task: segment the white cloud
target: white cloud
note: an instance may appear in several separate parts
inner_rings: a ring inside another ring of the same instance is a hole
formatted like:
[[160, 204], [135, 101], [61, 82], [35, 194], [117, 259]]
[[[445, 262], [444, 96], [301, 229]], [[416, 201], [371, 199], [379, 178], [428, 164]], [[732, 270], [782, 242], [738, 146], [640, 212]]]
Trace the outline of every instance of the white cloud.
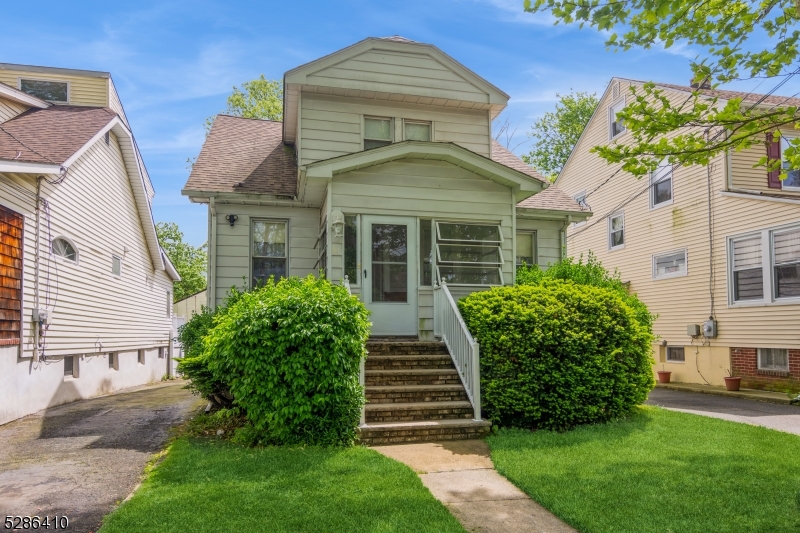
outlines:
[[502, 15], [502, 20], [512, 22], [535, 25], [553, 26], [556, 21], [555, 17], [548, 13], [529, 13], [524, 11], [522, 0], [472, 0], [478, 3], [489, 5], [499, 10]]

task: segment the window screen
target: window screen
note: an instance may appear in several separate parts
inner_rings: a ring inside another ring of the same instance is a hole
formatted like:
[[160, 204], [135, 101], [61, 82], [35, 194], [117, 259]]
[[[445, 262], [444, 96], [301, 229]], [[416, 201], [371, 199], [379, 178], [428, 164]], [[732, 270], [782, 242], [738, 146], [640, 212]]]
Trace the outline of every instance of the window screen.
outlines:
[[26, 93], [46, 101], [61, 103], [68, 103], [68, 82], [61, 82], [41, 80], [20, 79], [20, 90]]
[[775, 294], [775, 298], [789, 298], [800, 297], [800, 230], [773, 234], [773, 259]]
[[388, 118], [365, 118], [364, 143], [364, 149], [367, 150], [391, 144], [392, 140], [392, 120]]
[[762, 252], [762, 244], [761, 235], [732, 241], [731, 249], [732, 259], [732, 270], [734, 301], [753, 300], [759, 300], [764, 298], [763, 285]]
[[758, 369], [763, 370], [788, 371], [788, 349], [766, 348], [758, 348]]
[[687, 270], [686, 259], [686, 250], [675, 252], [653, 257], [653, 278], [673, 277], [686, 274]]
[[252, 287], [265, 283], [271, 275], [277, 280], [287, 276], [287, 222], [255, 220], [252, 227]]
[[503, 284], [501, 270], [503, 260], [501, 247], [502, 238], [499, 225], [436, 222], [437, 237], [436, 246], [437, 270], [439, 279], [449, 284], [462, 285], [498, 285]]

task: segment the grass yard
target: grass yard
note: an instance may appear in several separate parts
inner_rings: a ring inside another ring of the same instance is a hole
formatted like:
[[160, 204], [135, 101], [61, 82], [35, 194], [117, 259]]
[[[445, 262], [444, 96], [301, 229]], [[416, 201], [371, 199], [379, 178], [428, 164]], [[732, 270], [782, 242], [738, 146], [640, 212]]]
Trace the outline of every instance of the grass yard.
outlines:
[[537, 501], [583, 533], [743, 533], [800, 532], [800, 437], [768, 429], [651, 407], [642, 407], [629, 418], [604, 425], [590, 426], [563, 433], [546, 432], [502, 431], [488, 439], [496, 469]]
[[411, 469], [372, 450], [360, 447], [344, 449], [270, 447], [258, 449], [248, 449], [217, 440], [184, 438], [174, 443], [163, 462], [155, 468], [133, 498], [106, 518], [100, 533], [144, 531], [149, 533], [185, 531], [190, 532], [272, 532], [411, 532], [415, 533], [464, 532], [462, 527], [443, 505], [434, 498]]

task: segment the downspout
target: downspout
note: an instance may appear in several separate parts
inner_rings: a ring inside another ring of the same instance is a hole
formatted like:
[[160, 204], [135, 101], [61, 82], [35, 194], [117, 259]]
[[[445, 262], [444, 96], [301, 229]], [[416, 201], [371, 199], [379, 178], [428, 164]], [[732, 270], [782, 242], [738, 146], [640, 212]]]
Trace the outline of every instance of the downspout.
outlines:
[[569, 226], [572, 222], [572, 216], [567, 214], [566, 220], [560, 231], [561, 241], [561, 260], [565, 259], [567, 255], [566, 231]]
[[[40, 216], [41, 210], [40, 206], [41, 196], [41, 183], [44, 177], [40, 175], [37, 179], [35, 206], [35, 261], [34, 284], [34, 310], [40, 309], [40, 254]], [[40, 357], [40, 324], [38, 320], [34, 320], [34, 344], [33, 359], [38, 362]]]
[[517, 247], [516, 228], [516, 220], [517, 208], [515, 198], [515, 193], [518, 188], [517, 187], [511, 189], [512, 222], [512, 252], [511, 256], [512, 264], [511, 285], [515, 285], [516, 271], [516, 251]]
[[210, 232], [208, 287], [208, 307], [213, 310], [216, 308], [216, 266], [217, 244], [217, 213], [215, 203], [215, 197], [211, 196], [209, 200], [210, 220], [211, 227]]

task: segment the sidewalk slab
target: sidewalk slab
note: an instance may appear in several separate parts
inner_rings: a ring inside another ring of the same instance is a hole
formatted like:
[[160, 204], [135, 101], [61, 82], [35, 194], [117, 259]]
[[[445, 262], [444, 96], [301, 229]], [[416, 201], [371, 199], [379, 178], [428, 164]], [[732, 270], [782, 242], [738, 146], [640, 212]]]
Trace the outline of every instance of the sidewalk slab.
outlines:
[[786, 393], [748, 389], [744, 389], [737, 391], [729, 391], [724, 387], [705, 385], [682, 383], [674, 383], [664, 384], [658, 383], [657, 388], [715, 395], [748, 399], [772, 403], [783, 404], [790, 404], [790, 398]]

